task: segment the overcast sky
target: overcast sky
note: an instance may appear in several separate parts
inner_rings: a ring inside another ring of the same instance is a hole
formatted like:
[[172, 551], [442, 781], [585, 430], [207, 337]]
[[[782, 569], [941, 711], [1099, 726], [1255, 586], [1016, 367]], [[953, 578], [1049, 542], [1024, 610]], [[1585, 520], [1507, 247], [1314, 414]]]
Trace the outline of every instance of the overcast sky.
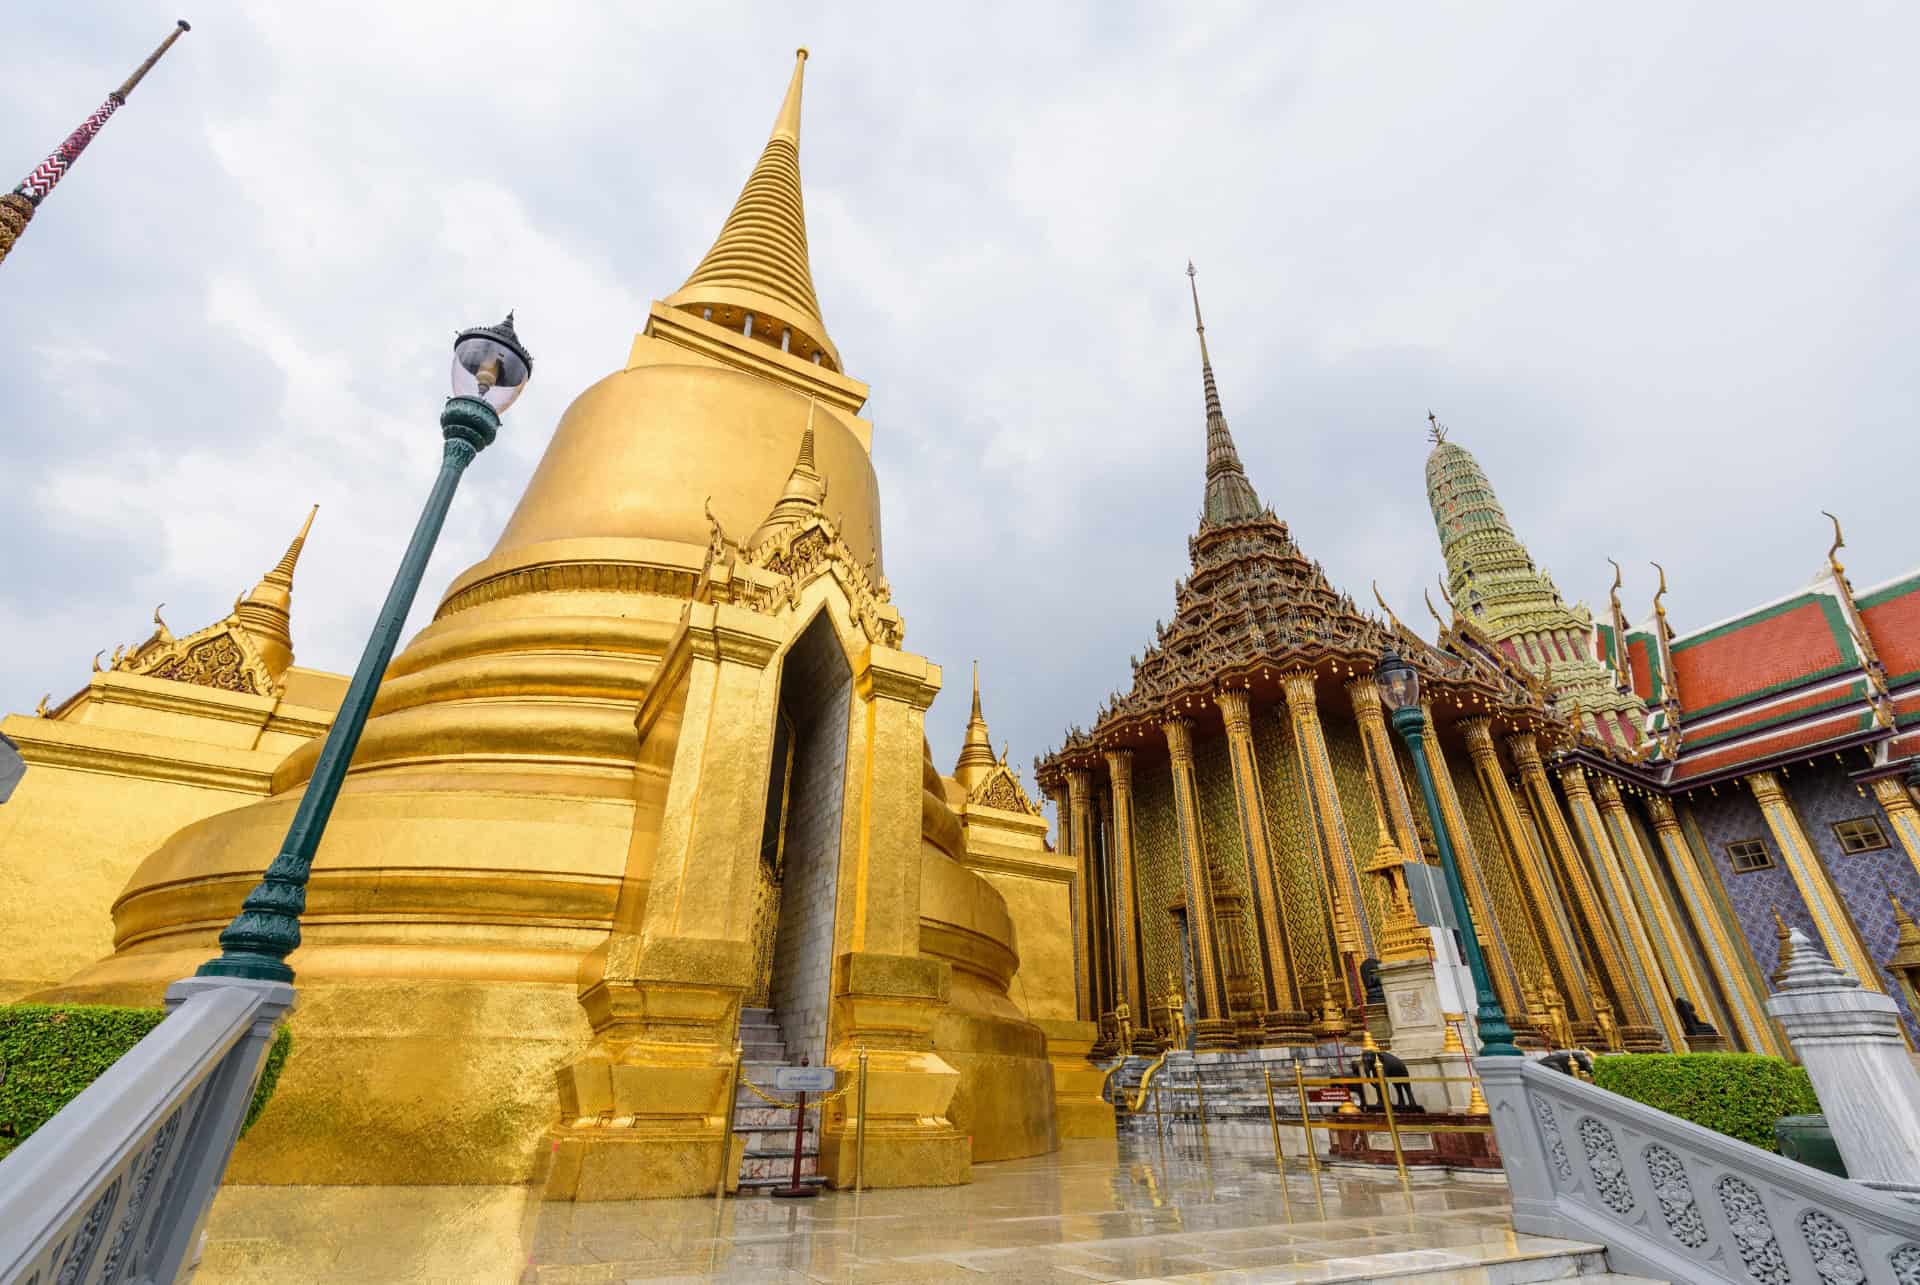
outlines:
[[760, 7], [498, 3], [310, 5], [64, 0], [15, 9], [0, 58], [0, 186], [37, 164], [183, 15], [195, 24], [45, 203], [0, 273], [0, 628], [7, 640], [0, 709], [25, 712], [84, 684], [94, 651], [144, 639], [155, 603], [180, 633], [213, 621], [278, 557], [311, 502], [322, 505], [295, 587], [294, 634], [301, 664], [351, 669], [433, 474], [450, 333], [515, 308], [538, 376], [463, 485], [408, 632], [424, 623], [448, 580], [490, 549], [567, 402], [622, 361], [651, 301], [674, 290], [708, 246], [764, 141], [799, 43], [810, 46], [802, 153], [815, 285], [848, 372], [870, 384], [888, 571], [911, 647], [947, 668], [928, 727], [938, 762], [950, 766], [966, 716], [967, 662], [979, 657], [992, 731], [1021, 767], [1092, 713], [1170, 609], [1202, 491], [1204, 416], [1184, 264], [1195, 259], [1222, 396], [1251, 479], [1311, 555], [1364, 604], [1374, 577], [1405, 620], [1431, 635], [1418, 592], [1442, 566], [1422, 486], [1428, 407], [1481, 459], [1522, 536], [1568, 595], [1604, 604], [1610, 554], [1627, 566], [1629, 614], [1646, 614], [1655, 558], [1669, 567], [1671, 619], [1685, 631], [1796, 589], [1821, 566], [1828, 508], [1844, 517], [1856, 587], [1912, 568], [1917, 362], [1920, 10], [1888, 4], [945, 6]]

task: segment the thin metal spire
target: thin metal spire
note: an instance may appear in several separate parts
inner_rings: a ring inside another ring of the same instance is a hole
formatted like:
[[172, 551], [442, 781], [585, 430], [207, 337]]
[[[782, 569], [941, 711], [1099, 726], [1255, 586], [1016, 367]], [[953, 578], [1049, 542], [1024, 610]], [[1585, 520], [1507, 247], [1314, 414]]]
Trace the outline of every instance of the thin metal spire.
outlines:
[[0, 262], [4, 260], [41, 203], [144, 77], [179, 37], [191, 28], [185, 20], [178, 20], [175, 28], [134, 72], [52, 153], [30, 172], [12, 192], [0, 198]]
[[1207, 418], [1207, 452], [1206, 483], [1203, 521], [1210, 524], [1249, 520], [1260, 515], [1262, 506], [1242, 466], [1224, 414], [1208, 352], [1197, 291], [1196, 270], [1190, 259], [1187, 267], [1202, 358], [1202, 368]]

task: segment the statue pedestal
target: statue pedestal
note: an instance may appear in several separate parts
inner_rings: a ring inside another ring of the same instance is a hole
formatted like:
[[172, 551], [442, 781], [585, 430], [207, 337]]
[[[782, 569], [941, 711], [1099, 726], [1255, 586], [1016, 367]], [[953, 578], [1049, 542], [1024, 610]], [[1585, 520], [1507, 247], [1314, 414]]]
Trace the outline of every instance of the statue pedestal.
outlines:
[[1443, 1076], [1459, 1077], [1459, 1083], [1416, 1083], [1411, 1086], [1423, 1109], [1438, 1112], [1465, 1113], [1471, 1098], [1468, 1061], [1461, 1053], [1445, 1051], [1446, 1028], [1441, 987], [1431, 960], [1411, 960], [1382, 964], [1380, 978], [1392, 1031], [1391, 1050], [1404, 1061], [1413, 1077]]
[[1444, 1047], [1446, 1032], [1439, 987], [1431, 960], [1409, 960], [1381, 964], [1379, 973], [1391, 1038], [1391, 1049], [1410, 1064], [1413, 1058], [1439, 1054]]
[[1113, 1138], [1116, 1133], [1115, 1109], [1100, 1096], [1106, 1073], [1088, 1059], [1099, 1033], [1096, 1023], [1070, 1020], [1033, 1019], [1047, 1037], [1047, 1055], [1052, 1067], [1057, 1129], [1059, 1138]]

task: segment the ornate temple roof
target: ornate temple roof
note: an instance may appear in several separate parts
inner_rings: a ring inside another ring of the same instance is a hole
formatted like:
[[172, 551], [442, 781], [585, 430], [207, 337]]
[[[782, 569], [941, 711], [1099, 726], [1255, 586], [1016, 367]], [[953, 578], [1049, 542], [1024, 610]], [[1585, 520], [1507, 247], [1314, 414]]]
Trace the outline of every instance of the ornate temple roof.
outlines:
[[1195, 289], [1196, 330], [1200, 335], [1207, 446], [1204, 500], [1198, 528], [1188, 542], [1191, 573], [1174, 586], [1175, 612], [1171, 622], [1157, 622], [1153, 641], [1133, 663], [1131, 686], [1102, 705], [1092, 731], [1071, 727], [1061, 750], [1035, 761], [1043, 786], [1051, 783], [1063, 764], [1090, 761], [1105, 744], [1118, 744], [1171, 717], [1205, 708], [1222, 687], [1249, 687], [1298, 668], [1352, 676], [1369, 672], [1385, 649], [1392, 646], [1420, 669], [1431, 690], [1477, 706], [1541, 718], [1541, 688], [1524, 670], [1499, 654], [1496, 644], [1463, 620], [1443, 629], [1438, 648], [1420, 639], [1390, 615], [1384, 623], [1331, 584], [1320, 564], [1303, 554], [1284, 522], [1260, 502], [1234, 446], [1213, 373]]
[[840, 357], [825, 328], [811, 275], [799, 163], [800, 114], [806, 50], [800, 48], [786, 95], [764, 149], [713, 245], [682, 287], [665, 301], [667, 306], [697, 313], [713, 312], [713, 319], [736, 329], [751, 314], [755, 333], [803, 360], [816, 360], [838, 372]]

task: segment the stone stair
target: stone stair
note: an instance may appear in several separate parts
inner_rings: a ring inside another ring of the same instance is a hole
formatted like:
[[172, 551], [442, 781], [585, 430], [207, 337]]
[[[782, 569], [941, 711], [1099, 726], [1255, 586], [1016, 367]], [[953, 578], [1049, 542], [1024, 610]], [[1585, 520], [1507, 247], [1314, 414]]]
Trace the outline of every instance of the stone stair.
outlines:
[[[792, 1171], [794, 1111], [771, 1107], [743, 1084], [737, 1091], [733, 1131], [746, 1139], [738, 1188], [743, 1193], [788, 1185]], [[739, 1034], [743, 1076], [781, 1098], [792, 1096], [771, 1089], [776, 1069], [797, 1064], [789, 1061], [781, 1032], [771, 1009], [743, 1007]], [[808, 1111], [802, 1143], [801, 1180], [804, 1185], [825, 1186], [825, 1179], [818, 1175], [817, 1111]]]

